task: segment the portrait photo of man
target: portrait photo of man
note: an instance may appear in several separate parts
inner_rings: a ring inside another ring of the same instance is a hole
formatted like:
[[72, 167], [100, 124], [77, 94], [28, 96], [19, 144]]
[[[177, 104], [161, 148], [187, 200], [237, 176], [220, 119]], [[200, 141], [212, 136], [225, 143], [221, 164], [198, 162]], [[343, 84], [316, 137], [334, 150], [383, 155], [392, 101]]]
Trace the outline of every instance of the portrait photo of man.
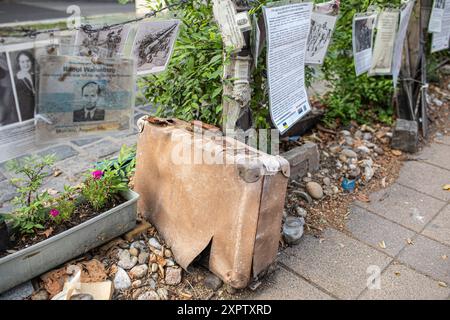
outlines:
[[101, 91], [100, 86], [97, 82], [93, 81], [89, 81], [81, 87], [81, 93], [83, 105], [83, 108], [73, 111], [73, 122], [97, 121], [101, 121], [105, 119], [105, 110], [98, 107], [98, 103], [100, 96]]

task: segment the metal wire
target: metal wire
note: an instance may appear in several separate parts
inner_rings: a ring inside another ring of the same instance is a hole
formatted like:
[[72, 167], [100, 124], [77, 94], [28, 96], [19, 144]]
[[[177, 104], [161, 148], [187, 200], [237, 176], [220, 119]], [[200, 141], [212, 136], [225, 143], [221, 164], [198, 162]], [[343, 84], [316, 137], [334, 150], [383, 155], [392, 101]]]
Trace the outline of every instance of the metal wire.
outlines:
[[51, 34], [62, 31], [66, 31], [81, 30], [86, 33], [93, 33], [112, 29], [117, 28], [124, 25], [141, 21], [145, 19], [150, 18], [155, 16], [159, 13], [165, 10], [169, 10], [183, 5], [189, 2], [189, 0], [181, 0], [177, 2], [169, 5], [165, 7], [150, 12], [141, 17], [129, 20], [122, 22], [116, 23], [95, 28], [89, 24], [84, 24], [79, 27], [74, 28], [70, 29], [69, 28], [40, 30], [25, 28], [26, 27], [14, 28], [9, 27], [3, 28], [0, 27], [0, 31], [4, 31], [12, 33], [17, 33], [22, 35], [14, 35], [14, 37], [25, 37], [34, 38], [38, 35], [47, 33]]

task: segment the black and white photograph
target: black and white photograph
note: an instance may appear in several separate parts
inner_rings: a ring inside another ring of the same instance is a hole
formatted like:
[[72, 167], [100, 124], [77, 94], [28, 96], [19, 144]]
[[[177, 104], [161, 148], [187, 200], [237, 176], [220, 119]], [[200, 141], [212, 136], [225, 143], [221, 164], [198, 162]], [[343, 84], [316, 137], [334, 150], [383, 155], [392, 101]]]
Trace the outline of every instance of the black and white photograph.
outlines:
[[73, 111], [73, 122], [98, 121], [103, 121], [105, 118], [105, 110], [101, 108], [98, 104], [101, 92], [101, 87], [100, 83], [93, 81], [89, 81], [82, 85], [80, 90], [82, 99], [83, 107]]
[[371, 18], [363, 19], [355, 21], [355, 51], [358, 52], [371, 48], [372, 44], [372, 40], [374, 21], [374, 17]]
[[19, 120], [18, 114], [14, 97], [14, 93], [13, 86], [9, 69], [7, 57], [7, 53], [3, 52], [0, 55], [0, 127], [18, 122]]
[[137, 33], [134, 42], [132, 51], [137, 63], [137, 70], [139, 75], [161, 72], [165, 70], [167, 66], [171, 56], [177, 35], [180, 22], [177, 20], [169, 20], [165, 21], [152, 21], [139, 24]]
[[46, 48], [50, 45], [57, 46], [57, 42], [54, 44], [50, 41], [44, 40], [21, 43], [10, 43], [2, 46], [0, 50], [0, 127], [2, 127], [34, 119], [36, 99], [36, 74], [37, 66], [36, 57], [46, 53]]
[[120, 56], [124, 48], [130, 32], [131, 28], [128, 24], [127, 26], [122, 26], [108, 30], [90, 32], [86, 32], [81, 29], [77, 32], [75, 43], [75, 54], [82, 56], [95, 56], [105, 58], [110, 58]]
[[[134, 89], [135, 83], [134, 79], [135, 65], [133, 59], [111, 58], [104, 58], [102, 64], [94, 63], [90, 57], [72, 56], [47, 56], [40, 59], [41, 68], [47, 71], [39, 74], [39, 99], [37, 107], [36, 132], [39, 141], [51, 141], [55, 139], [62, 139], [108, 132], [129, 130], [131, 126], [131, 121], [134, 102]], [[70, 73], [65, 72], [68, 68], [72, 69]]]
[[14, 79], [15, 88], [17, 96], [17, 102], [19, 106], [22, 121], [28, 120], [34, 118], [35, 102], [36, 97], [35, 80], [35, 58], [32, 49], [9, 52]]
[[306, 60], [306, 64], [322, 64], [326, 55], [327, 51], [333, 32], [337, 19], [337, 17], [324, 14], [320, 14], [313, 12], [312, 16], [309, 36], [307, 44]]
[[354, 16], [353, 20], [352, 33], [353, 51], [355, 70], [357, 76], [358, 76], [370, 70], [372, 63], [373, 54], [372, 56], [373, 36], [374, 29], [376, 22], [377, 14], [371, 14], [361, 13]]

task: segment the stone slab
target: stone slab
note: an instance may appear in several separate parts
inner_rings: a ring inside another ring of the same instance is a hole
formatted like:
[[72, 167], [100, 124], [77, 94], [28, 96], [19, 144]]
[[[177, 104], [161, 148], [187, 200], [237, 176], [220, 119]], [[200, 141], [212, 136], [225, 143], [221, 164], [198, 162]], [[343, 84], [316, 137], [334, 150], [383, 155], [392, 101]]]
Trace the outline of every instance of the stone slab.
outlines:
[[441, 169], [429, 164], [417, 161], [410, 161], [405, 163], [400, 172], [400, 176], [397, 182], [401, 184], [409, 187], [424, 193], [446, 201], [450, 201], [450, 192], [443, 190], [442, 186], [449, 183], [450, 174], [448, 170]]
[[426, 225], [442, 208], [446, 203], [395, 183], [391, 186], [373, 193], [369, 196], [370, 202], [357, 202], [358, 206], [362, 207], [398, 223], [419, 233]]
[[425, 229], [423, 232], [423, 234], [438, 241], [450, 246], [450, 205], [447, 205], [431, 222]]
[[[450, 284], [450, 247], [420, 235], [415, 240], [414, 245], [407, 246], [404, 251], [402, 251], [398, 257], [398, 260], [423, 273], [424, 273], [437, 280], [443, 281], [448, 284]], [[444, 256], [448, 257], [445, 259], [442, 257]]]
[[366, 288], [370, 274], [367, 268], [378, 268], [381, 272], [392, 260], [390, 257], [364, 244], [349, 237], [338, 231], [331, 229], [327, 229], [323, 235], [323, 241], [310, 235], [304, 236], [299, 245], [287, 248], [280, 256], [280, 262], [305, 278], [339, 298], [348, 299], [356, 299], [362, 291]]
[[[352, 206], [350, 215], [346, 225], [347, 230], [357, 239], [387, 253], [392, 256], [397, 255], [403, 247], [407, 246], [407, 238], [413, 238], [415, 233], [397, 224], [382, 218], [363, 209], [356, 206]], [[380, 242], [384, 241], [386, 248], [384, 249], [380, 246]]]
[[42, 157], [48, 155], [55, 154], [56, 158], [56, 161], [61, 161], [74, 156], [78, 155], [77, 151], [71, 147], [67, 145], [60, 145], [45, 150], [38, 153], [38, 155]]
[[264, 279], [264, 283], [252, 294], [247, 298], [254, 300], [329, 300], [333, 299], [332, 297], [318, 289], [303, 279], [292, 273], [282, 268], [278, 268], [273, 274]]
[[440, 167], [449, 170], [448, 175], [450, 178], [450, 146], [442, 144], [431, 144], [423, 149], [418, 155], [417, 157], [426, 162]]
[[317, 145], [311, 142], [308, 142], [303, 145], [292, 149], [280, 155], [284, 158], [290, 163], [290, 176], [292, 179], [301, 178], [309, 172], [314, 172], [318, 170], [320, 166], [320, 157]]
[[360, 299], [365, 300], [440, 300], [445, 299], [450, 293], [450, 289], [439, 286], [438, 282], [411, 269], [401, 264], [392, 264], [382, 273], [380, 280], [380, 289], [367, 290], [361, 295]]

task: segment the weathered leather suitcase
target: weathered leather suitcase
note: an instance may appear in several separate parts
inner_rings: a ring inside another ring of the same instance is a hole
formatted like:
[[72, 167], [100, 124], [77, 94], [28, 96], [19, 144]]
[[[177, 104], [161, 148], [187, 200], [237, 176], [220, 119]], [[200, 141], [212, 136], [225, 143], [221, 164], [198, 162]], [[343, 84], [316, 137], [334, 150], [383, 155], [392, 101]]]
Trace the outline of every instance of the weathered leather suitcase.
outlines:
[[185, 269], [210, 243], [209, 269], [232, 287], [243, 288], [247, 286], [252, 278], [264, 271], [275, 261], [277, 254], [285, 196], [289, 174], [289, 164], [283, 157], [267, 155], [232, 138], [223, 136], [220, 132], [206, 128], [203, 135], [196, 133], [192, 124], [180, 120], [155, 118], [146, 116], [138, 120], [139, 134], [137, 148], [137, 158], [135, 180], [135, 191], [139, 193], [138, 211], [155, 226], [171, 248], [178, 263]]

